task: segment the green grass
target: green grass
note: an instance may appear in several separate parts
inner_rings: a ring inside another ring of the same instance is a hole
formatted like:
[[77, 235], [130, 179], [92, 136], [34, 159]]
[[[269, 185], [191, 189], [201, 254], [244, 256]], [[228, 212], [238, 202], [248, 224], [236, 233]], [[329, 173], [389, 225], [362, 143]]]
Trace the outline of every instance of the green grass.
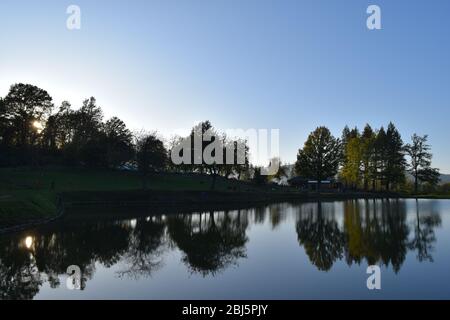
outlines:
[[[104, 170], [94, 170], [71, 168], [1, 168], [0, 173], [0, 227], [17, 223], [54, 216], [57, 210], [56, 205], [57, 194], [62, 192], [79, 191], [112, 191], [141, 190], [143, 185], [141, 176], [135, 172]], [[203, 175], [160, 174], [147, 178], [147, 188], [151, 190], [184, 191], [205, 191], [210, 190], [213, 178]], [[280, 188], [260, 187], [239, 181], [225, 179], [218, 176], [215, 187], [215, 191], [238, 192], [251, 192], [264, 191], [279, 192]]]
[[[141, 176], [135, 172], [104, 170], [95, 170], [71, 168], [1, 168], [0, 173], [0, 228], [11, 225], [54, 216], [57, 212], [56, 203], [58, 194], [63, 192], [80, 191], [115, 191], [142, 190], [143, 185]], [[202, 175], [161, 174], [147, 178], [147, 189], [152, 190], [181, 191], [209, 191], [213, 180], [210, 176]], [[283, 192], [296, 192], [294, 188], [266, 186], [259, 187], [249, 183], [218, 177], [216, 181], [215, 190], [225, 192], [270, 192], [274, 193]], [[428, 194], [416, 196], [421, 198], [450, 199], [450, 195]], [[405, 193], [404, 197], [412, 197]]]
[[58, 193], [61, 192], [85, 190], [102, 190], [106, 191], [110, 190], [129, 189], [138, 188], [140, 184], [136, 176], [121, 172], [98, 172], [90, 170], [55, 168], [34, 169], [26, 168], [9, 168], [7, 169], [0, 169], [0, 228], [2, 227], [55, 216], [57, 212], [56, 203]]
[[[60, 192], [75, 191], [98, 191], [121, 190], [132, 190], [143, 189], [142, 179], [136, 172], [129, 172], [105, 170], [89, 170], [83, 169], [47, 168], [45, 169], [0, 169], [0, 191], [27, 189], [28, 190]], [[147, 178], [147, 186], [150, 189], [163, 190], [209, 190], [212, 182], [212, 177], [201, 175], [190, 175], [162, 174]], [[215, 191], [229, 191], [235, 188], [240, 191], [256, 191], [262, 189], [250, 184], [232, 180], [228, 180], [218, 177], [216, 181]], [[51, 189], [53, 183], [55, 189]]]
[[16, 190], [6, 193], [0, 190], [0, 227], [3, 227], [54, 216], [56, 213], [55, 195], [47, 192], [38, 192], [23, 190]]

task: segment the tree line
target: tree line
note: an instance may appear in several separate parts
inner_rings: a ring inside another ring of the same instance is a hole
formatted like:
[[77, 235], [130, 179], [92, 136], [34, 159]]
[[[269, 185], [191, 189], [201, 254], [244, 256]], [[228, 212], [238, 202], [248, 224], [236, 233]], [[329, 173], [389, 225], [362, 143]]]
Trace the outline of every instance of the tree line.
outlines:
[[295, 166], [295, 170], [298, 175], [316, 179], [320, 188], [320, 182], [337, 176], [339, 180], [343, 182], [346, 187], [352, 189], [362, 189], [368, 191], [383, 190], [387, 191], [398, 190], [406, 184], [406, 174], [408, 173], [414, 178], [414, 192], [419, 192], [419, 186], [423, 184], [436, 185], [439, 181], [439, 170], [431, 167], [432, 156], [428, 142], [428, 136], [413, 135], [410, 143], [404, 144], [400, 133], [392, 122], [386, 127], [374, 130], [368, 123], [361, 132], [358, 128], [350, 129], [346, 125], [340, 139], [333, 136], [327, 127], [319, 127], [308, 136], [303, 148], [299, 150]]
[[[217, 176], [230, 177], [245, 180], [252, 180], [257, 184], [264, 184], [275, 178], [279, 180], [288, 174], [286, 166], [281, 165], [278, 173], [270, 177], [262, 176], [260, 168], [252, 166], [249, 162], [249, 148], [246, 140], [231, 139], [224, 134], [218, 132], [209, 121], [204, 121], [193, 127], [188, 137], [173, 137], [167, 144], [154, 132], [131, 132], [123, 121], [116, 117], [104, 121], [103, 111], [93, 97], [83, 101], [81, 107], [75, 111], [67, 100], [62, 102], [59, 108], [55, 108], [52, 97], [44, 90], [33, 85], [20, 83], [12, 85], [7, 95], [0, 99], [0, 166], [52, 165], [81, 166], [97, 168], [117, 168], [125, 166], [132, 166], [141, 172], [145, 186], [147, 176], [157, 172], [167, 171], [178, 172], [198, 172], [213, 176], [212, 189]], [[325, 179], [338, 178], [348, 189], [379, 190], [397, 190], [405, 184], [406, 172], [413, 176], [414, 189], [417, 193], [421, 185], [435, 185], [439, 180], [439, 171], [431, 166], [432, 155], [427, 135], [421, 136], [414, 134], [408, 144], [404, 143], [399, 132], [393, 123], [389, 123], [386, 130], [384, 127], [374, 130], [370, 125], [366, 125], [363, 130], [344, 128], [341, 138], [335, 138], [327, 127], [319, 127], [310, 134], [303, 146], [298, 152], [294, 168], [297, 175], [320, 182]], [[200, 154], [212, 144], [219, 144], [223, 150], [223, 156], [227, 156], [227, 146], [234, 146], [234, 164], [218, 163], [208, 163], [203, 159], [195, 159], [197, 152], [190, 152], [190, 162], [177, 165], [169, 160], [171, 151], [182, 141], [190, 138], [190, 151], [197, 147], [194, 143], [196, 135], [202, 135], [212, 131], [214, 135], [210, 142], [202, 140]], [[239, 144], [244, 146], [245, 159], [243, 163], [238, 162], [237, 148]], [[280, 159], [271, 159], [281, 163]]]
[[[240, 179], [247, 179], [251, 170], [248, 158], [248, 145], [246, 141], [233, 140], [217, 132], [209, 121], [205, 121], [192, 128], [190, 137], [203, 134], [208, 130], [215, 133], [215, 137], [210, 142], [202, 141], [202, 151], [218, 138], [224, 150], [227, 146], [242, 143], [245, 147], [245, 162], [239, 165], [231, 165], [194, 161], [195, 153], [192, 151], [190, 164], [175, 165], [169, 160], [171, 149], [182, 140], [189, 137], [174, 137], [167, 143], [154, 132], [131, 132], [123, 121], [115, 116], [105, 122], [102, 109], [93, 97], [84, 100], [80, 108], [75, 110], [69, 102], [63, 101], [59, 108], [55, 108], [52, 97], [44, 90], [31, 84], [14, 84], [5, 98], [0, 98], [0, 166], [33, 166], [50, 165], [81, 166], [95, 168], [115, 168], [130, 166], [138, 169], [144, 177], [161, 171], [196, 172], [227, 177], [234, 176]], [[190, 147], [194, 150], [194, 138]], [[238, 157], [236, 147], [234, 157]]]

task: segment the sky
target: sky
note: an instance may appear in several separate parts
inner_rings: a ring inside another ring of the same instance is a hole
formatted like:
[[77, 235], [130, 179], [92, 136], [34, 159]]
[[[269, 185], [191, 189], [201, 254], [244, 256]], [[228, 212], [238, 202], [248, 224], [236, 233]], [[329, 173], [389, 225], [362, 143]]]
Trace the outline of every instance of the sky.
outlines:
[[[40, 0], [1, 0], [0, 5], [0, 96], [5, 96], [12, 84], [21, 82], [34, 84], [48, 91], [57, 105], [67, 99], [76, 110], [85, 98], [95, 96], [106, 117], [118, 116], [133, 130], [156, 130], [167, 138], [176, 133], [184, 132], [200, 121], [209, 119], [217, 129], [280, 129], [280, 154], [283, 162], [295, 162], [297, 152], [311, 131], [322, 125], [328, 126], [335, 136], [340, 136], [344, 125], [362, 127], [368, 122], [375, 128], [394, 122], [402, 134], [404, 142], [409, 142], [412, 133], [428, 134], [434, 155], [434, 166], [450, 174], [449, 122], [450, 113], [450, 1], [318, 0], [163, 0], [116, 0]], [[75, 4], [81, 8], [81, 30], [70, 30], [66, 28], [67, 6]], [[366, 8], [373, 3], [381, 8], [381, 30], [368, 30]]]

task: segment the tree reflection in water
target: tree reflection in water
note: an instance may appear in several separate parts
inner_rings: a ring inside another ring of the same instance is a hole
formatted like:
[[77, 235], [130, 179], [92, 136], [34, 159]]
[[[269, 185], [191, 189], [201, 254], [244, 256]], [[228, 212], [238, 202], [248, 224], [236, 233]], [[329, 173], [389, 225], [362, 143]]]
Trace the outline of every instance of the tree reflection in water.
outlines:
[[[343, 203], [343, 227], [340, 227], [336, 217], [334, 203], [321, 203], [301, 205], [298, 210], [297, 221], [297, 231], [299, 244], [303, 246], [311, 262], [320, 270], [326, 271], [330, 270], [336, 260], [341, 259], [344, 254], [347, 265], [360, 264], [365, 260], [369, 265], [380, 264], [391, 267], [396, 274], [404, 262], [408, 249], [417, 251], [417, 260], [422, 261], [426, 260], [432, 261], [431, 251], [436, 240], [434, 229], [442, 224], [439, 212], [431, 208], [421, 208], [419, 213], [418, 203], [416, 204], [417, 208], [416, 220], [413, 228], [408, 227], [406, 202], [399, 200], [350, 200]], [[414, 230], [414, 237], [409, 241], [410, 229]]]
[[414, 225], [414, 238], [408, 243], [408, 247], [412, 250], [417, 250], [417, 260], [422, 261], [428, 260], [432, 263], [433, 259], [431, 253], [434, 249], [433, 245], [436, 241], [434, 228], [441, 226], [441, 217], [437, 210], [435, 202], [429, 202], [424, 204], [421, 208], [418, 200], [416, 200], [416, 221]]
[[356, 263], [360, 264], [364, 259], [371, 265], [378, 263], [388, 266], [391, 264], [394, 272], [398, 272], [406, 256], [409, 230], [406, 220], [406, 207], [404, 201], [394, 200], [353, 200], [344, 202], [344, 230], [346, 237], [346, 256], [348, 264]]
[[305, 247], [305, 250], [312, 263], [320, 270], [326, 271], [330, 269], [336, 260], [342, 258], [344, 243], [344, 235], [338, 225], [334, 216], [334, 212], [331, 207], [327, 205], [323, 206], [320, 201], [316, 204], [308, 204], [300, 206], [299, 210], [297, 226], [296, 226], [299, 243]]
[[33, 242], [30, 246], [25, 245], [23, 240], [31, 237], [27, 234], [18, 234], [0, 239], [0, 290], [2, 299], [31, 299], [39, 292], [39, 288], [46, 280], [52, 288], [60, 287], [61, 283], [60, 277], [65, 276], [67, 267], [71, 265], [79, 266], [83, 275], [81, 288], [84, 289], [88, 280], [92, 278], [95, 271], [95, 264], [98, 263], [108, 268], [121, 261], [126, 268], [117, 274], [120, 275], [136, 276], [150, 275], [153, 269], [157, 267], [153, 255], [159, 255], [158, 247], [162, 246], [165, 227], [159, 217], [155, 219], [138, 219], [135, 224], [121, 222], [75, 223], [69, 223], [56, 227], [57, 231], [43, 229], [32, 236]]
[[34, 244], [32, 243], [28, 249], [24, 242], [7, 243], [0, 240], [0, 300], [11, 299], [32, 299], [38, 292], [43, 281], [36, 265], [36, 260], [31, 250]]
[[227, 211], [223, 212], [209, 212], [209, 214], [189, 214], [173, 216], [168, 218], [168, 231], [171, 238], [179, 249], [184, 253], [183, 261], [193, 272], [197, 272], [205, 276], [209, 274], [213, 275], [231, 265], [236, 264], [238, 259], [246, 257], [246, 252], [245, 245], [248, 240], [245, 233], [247, 226], [246, 219], [241, 220], [241, 211], [231, 213]]
[[159, 217], [150, 217], [144, 220], [144, 219], [137, 220], [132, 232], [130, 234], [128, 238], [128, 249], [123, 255], [126, 267], [118, 273], [120, 277], [126, 276], [131, 277], [136, 279], [143, 276], [146, 277], [151, 276], [152, 273], [162, 267], [163, 263], [162, 255], [167, 248], [166, 245], [167, 241], [165, 233], [165, 224], [162, 217], [158, 216]]
[[270, 238], [272, 232], [279, 232], [279, 226], [285, 222], [292, 211], [296, 213], [296, 231], [299, 244], [304, 247], [309, 260], [318, 270], [329, 271], [337, 260], [344, 260], [348, 265], [364, 263], [391, 266], [394, 272], [398, 272], [404, 262], [408, 250], [416, 252], [417, 261], [433, 261], [432, 253], [436, 240], [435, 229], [441, 225], [441, 218], [435, 202], [416, 202], [408, 221], [406, 200], [353, 200], [342, 202], [287, 204], [278, 204], [246, 210], [196, 213], [192, 214], [160, 215], [131, 220], [113, 221], [67, 222], [33, 231], [0, 237], [0, 299], [32, 299], [46, 282], [50, 287], [56, 288], [65, 284], [66, 270], [69, 265], [78, 265], [83, 272], [82, 289], [86, 288], [88, 282], [94, 275], [96, 266], [108, 267], [117, 266], [117, 278], [133, 278], [150, 277], [163, 266], [165, 253], [178, 248], [182, 255], [182, 261], [191, 272], [206, 276], [214, 276], [230, 267], [238, 264], [241, 259], [247, 257], [248, 229], [250, 224], [261, 226]]

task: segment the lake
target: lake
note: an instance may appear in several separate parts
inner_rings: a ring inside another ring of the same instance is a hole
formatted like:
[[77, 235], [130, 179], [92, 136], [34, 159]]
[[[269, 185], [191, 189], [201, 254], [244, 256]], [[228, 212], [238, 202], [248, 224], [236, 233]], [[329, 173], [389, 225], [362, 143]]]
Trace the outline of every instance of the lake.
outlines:
[[[74, 219], [66, 219], [59, 223], [15, 234], [0, 236], [0, 299], [450, 299], [450, 200], [403, 200], [359, 200], [301, 203], [282, 203], [242, 210], [181, 214], [154, 215], [144, 210], [133, 219], [79, 221]], [[381, 290], [369, 290], [366, 283], [369, 276], [366, 272], [369, 265], [378, 265], [381, 269]], [[67, 267], [77, 265], [82, 273], [81, 290], [69, 290], [67, 284]]]

